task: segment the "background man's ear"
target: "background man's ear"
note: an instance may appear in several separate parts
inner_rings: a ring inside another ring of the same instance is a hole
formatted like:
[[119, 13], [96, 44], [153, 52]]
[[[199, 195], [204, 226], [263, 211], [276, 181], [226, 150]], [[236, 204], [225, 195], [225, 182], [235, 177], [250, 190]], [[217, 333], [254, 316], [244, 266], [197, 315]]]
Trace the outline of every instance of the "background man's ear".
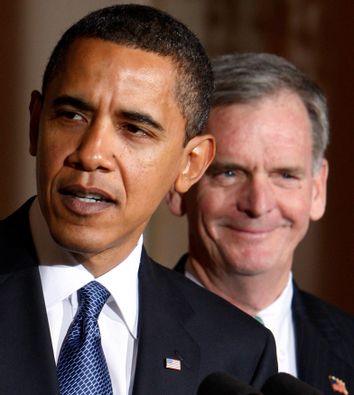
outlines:
[[32, 156], [36, 156], [37, 152], [38, 137], [39, 129], [39, 125], [40, 115], [42, 107], [42, 95], [37, 91], [33, 91], [31, 95], [31, 99], [29, 108], [30, 112], [30, 144], [29, 151]]
[[327, 181], [329, 168], [327, 160], [323, 159], [320, 169], [315, 174], [313, 178], [312, 194], [312, 198], [310, 216], [311, 220], [315, 221], [321, 218], [324, 214], [326, 205], [327, 185]]
[[173, 186], [174, 190], [179, 193], [185, 193], [194, 184], [200, 179], [215, 156], [215, 141], [213, 135], [205, 134], [193, 138], [188, 142], [184, 149], [184, 158], [182, 162], [181, 170]]
[[183, 199], [183, 195], [178, 192], [175, 191], [173, 186], [166, 196], [165, 199], [167, 205], [172, 214], [179, 217], [184, 215], [185, 213], [185, 209]]

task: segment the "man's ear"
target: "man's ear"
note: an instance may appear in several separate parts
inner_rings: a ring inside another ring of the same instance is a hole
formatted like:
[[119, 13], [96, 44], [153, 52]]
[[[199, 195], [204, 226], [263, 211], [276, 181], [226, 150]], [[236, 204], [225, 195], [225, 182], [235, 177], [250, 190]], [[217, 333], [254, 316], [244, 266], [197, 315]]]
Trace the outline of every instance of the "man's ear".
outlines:
[[326, 159], [323, 159], [320, 169], [316, 171], [313, 177], [312, 194], [312, 200], [310, 214], [310, 218], [314, 221], [320, 219], [323, 215], [325, 211], [326, 203], [327, 177], [328, 179], [328, 163]]
[[180, 193], [184, 193], [201, 178], [207, 168], [213, 159], [215, 154], [215, 141], [213, 136], [208, 134], [204, 134], [199, 136], [196, 136], [189, 141], [184, 148], [184, 155], [181, 166], [180, 172], [173, 186], [174, 191]]
[[42, 106], [42, 95], [37, 91], [33, 91], [31, 95], [30, 106], [29, 105], [30, 115], [30, 144], [29, 151], [32, 156], [36, 156], [37, 152], [38, 139], [39, 131], [39, 125], [40, 117]]

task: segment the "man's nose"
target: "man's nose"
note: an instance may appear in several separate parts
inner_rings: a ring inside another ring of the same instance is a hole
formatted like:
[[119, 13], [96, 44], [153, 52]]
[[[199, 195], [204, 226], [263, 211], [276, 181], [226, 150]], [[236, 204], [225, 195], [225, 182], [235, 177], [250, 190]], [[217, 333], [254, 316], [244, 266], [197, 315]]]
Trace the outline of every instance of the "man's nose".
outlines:
[[265, 177], [251, 177], [243, 186], [237, 201], [238, 209], [241, 211], [246, 213], [249, 217], [254, 218], [260, 217], [266, 214], [274, 209], [276, 200], [274, 195], [274, 191], [272, 186], [269, 180]]
[[83, 171], [92, 171], [99, 170], [105, 172], [113, 171], [115, 164], [114, 141], [114, 133], [112, 130], [113, 126], [99, 122], [95, 122], [83, 132], [75, 150], [67, 159], [70, 166], [74, 167]]

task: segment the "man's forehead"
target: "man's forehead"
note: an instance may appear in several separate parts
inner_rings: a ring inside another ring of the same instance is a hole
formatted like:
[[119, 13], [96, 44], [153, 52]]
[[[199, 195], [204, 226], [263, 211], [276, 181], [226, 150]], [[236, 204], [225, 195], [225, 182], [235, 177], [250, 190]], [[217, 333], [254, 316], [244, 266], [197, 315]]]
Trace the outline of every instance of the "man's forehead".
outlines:
[[94, 67], [97, 62], [100, 66], [102, 74], [115, 72], [115, 68], [124, 69], [143, 72], [147, 75], [149, 74], [162, 75], [167, 73], [174, 86], [175, 85], [177, 76], [177, 67], [171, 56], [163, 56], [155, 52], [124, 43], [89, 37], [78, 37], [72, 41], [63, 53], [63, 55], [52, 74], [49, 83], [60, 74], [65, 73], [70, 73], [75, 66], [84, 69], [90, 69]]
[[174, 94], [176, 81], [175, 76], [176, 75], [173, 63], [170, 59], [151, 52], [122, 45], [107, 41], [92, 39], [81, 39], [75, 41], [67, 53], [65, 61], [60, 65], [48, 84], [60, 85], [76, 87], [83, 84], [92, 87], [101, 83], [105, 80], [109, 83], [109, 89], [113, 84], [121, 87], [129, 85], [129, 96], [133, 95], [137, 96], [141, 93], [141, 89], [147, 89], [161, 96], [161, 100], [168, 97], [174, 100], [175, 98]]
[[75, 42], [68, 53], [66, 63], [49, 83], [45, 97], [46, 108], [51, 108], [63, 103], [72, 105], [76, 108], [89, 110], [89, 112], [104, 111], [108, 110], [110, 114], [136, 122], [141, 122], [161, 131], [166, 130], [181, 117], [185, 126], [185, 119], [175, 95], [175, 80], [172, 63], [168, 58], [160, 56], [154, 53], [106, 41], [93, 39], [82, 39]]
[[[90, 50], [91, 52], [100, 51], [104, 48], [107, 55], [111, 55], [112, 57], [121, 55], [127, 57], [127, 63], [129, 60], [129, 54], [135, 58], [140, 56], [147, 63], [150, 59], [151, 67], [156, 67], [155, 64], [161, 67], [168, 65], [172, 69], [176, 68], [175, 62], [171, 56], [165, 56], [153, 51], [140, 47], [137, 45], [132, 45], [128, 43], [117, 41], [105, 40], [93, 37], [78, 37], [71, 43], [66, 52], [65, 60], [69, 63], [74, 53]], [[85, 57], [81, 59], [84, 61]]]
[[282, 133], [284, 138], [292, 138], [299, 135], [312, 139], [312, 123], [305, 105], [302, 99], [298, 94], [288, 90], [282, 89], [272, 94], [244, 103], [237, 102], [216, 106], [211, 109], [207, 128], [209, 132], [213, 134], [217, 140], [221, 142], [226, 139], [229, 143], [236, 135], [238, 141], [241, 137], [246, 143], [252, 137], [252, 133], [257, 135], [266, 132]]

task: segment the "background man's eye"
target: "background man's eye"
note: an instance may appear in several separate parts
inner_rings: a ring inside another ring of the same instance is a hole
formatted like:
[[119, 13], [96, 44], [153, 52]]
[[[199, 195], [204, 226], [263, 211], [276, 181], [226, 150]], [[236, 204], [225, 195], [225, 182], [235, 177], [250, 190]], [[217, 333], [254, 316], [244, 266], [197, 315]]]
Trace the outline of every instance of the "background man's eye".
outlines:
[[295, 177], [294, 175], [288, 172], [283, 172], [282, 175], [283, 178], [286, 179], [294, 179]]
[[230, 170], [226, 170], [228, 171], [224, 171], [223, 174], [225, 177], [232, 177], [236, 175], [235, 172], [236, 171]]

